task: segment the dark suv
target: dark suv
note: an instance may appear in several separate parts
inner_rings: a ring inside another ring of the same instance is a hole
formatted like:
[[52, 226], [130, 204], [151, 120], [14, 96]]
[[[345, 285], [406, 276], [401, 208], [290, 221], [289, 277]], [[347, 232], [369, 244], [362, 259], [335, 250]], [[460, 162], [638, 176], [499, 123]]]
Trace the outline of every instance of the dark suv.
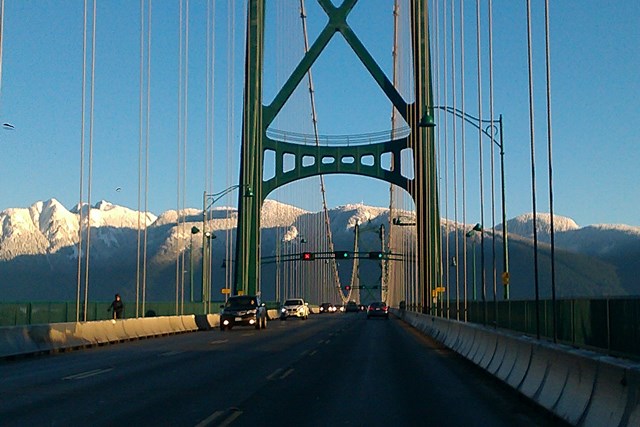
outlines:
[[346, 306], [345, 312], [358, 312], [359, 310], [357, 303], [354, 301], [349, 301]]
[[265, 329], [267, 322], [267, 314], [266, 305], [260, 302], [256, 296], [244, 295], [231, 296], [224, 305], [221, 305], [220, 320], [220, 330], [231, 329], [235, 326], [239, 325], [244, 326], [253, 326], [257, 329]]

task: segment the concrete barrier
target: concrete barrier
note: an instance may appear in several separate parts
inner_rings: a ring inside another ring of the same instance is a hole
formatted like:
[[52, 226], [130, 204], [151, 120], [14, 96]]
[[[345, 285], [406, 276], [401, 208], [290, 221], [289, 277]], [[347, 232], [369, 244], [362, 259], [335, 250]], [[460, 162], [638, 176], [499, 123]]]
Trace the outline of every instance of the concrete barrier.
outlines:
[[510, 332], [490, 329], [477, 325], [443, 319], [411, 312], [391, 310], [396, 316], [477, 364], [509, 385], [522, 394], [571, 424], [582, 426], [640, 426], [640, 364], [634, 362], [608, 357], [592, 352], [536, 340]]
[[[593, 393], [582, 422], [582, 426], [617, 426], [621, 424], [630, 396], [630, 388], [627, 380], [629, 367], [619, 361], [608, 357], [604, 357], [597, 361], [597, 373]], [[634, 393], [634, 399], [638, 399], [637, 393]]]
[[[169, 316], [84, 322], [74, 322], [8, 327], [0, 327], [0, 358], [65, 350], [141, 338], [186, 332], [197, 331], [198, 327], [192, 314], [183, 316]], [[219, 315], [208, 315], [206, 321], [215, 328], [219, 323]]]
[[526, 374], [518, 388], [519, 391], [529, 398], [534, 399], [546, 378], [550, 360], [549, 361], [550, 353], [542, 346], [537, 345], [533, 346], [529, 364]]

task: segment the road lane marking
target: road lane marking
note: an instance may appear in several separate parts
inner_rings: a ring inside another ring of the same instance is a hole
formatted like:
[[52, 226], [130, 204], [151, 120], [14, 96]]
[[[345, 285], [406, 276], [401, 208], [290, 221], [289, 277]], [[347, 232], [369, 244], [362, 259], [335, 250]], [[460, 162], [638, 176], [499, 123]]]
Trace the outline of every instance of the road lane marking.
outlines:
[[229, 425], [237, 418], [242, 414], [242, 411], [241, 411], [234, 407], [235, 411], [227, 417], [223, 422], [219, 424], [219, 427], [225, 427]]
[[242, 336], [253, 336], [256, 334], [254, 333], [251, 332], [247, 333], [243, 333]]
[[303, 357], [309, 352], [309, 350], [305, 350], [299, 355]]
[[109, 368], [105, 369], [97, 369], [80, 373], [68, 376], [63, 378], [63, 380], [76, 380], [83, 379], [94, 376], [109, 372], [113, 370], [115, 368]]
[[217, 411], [196, 425], [196, 427], [205, 427], [212, 423], [214, 421], [223, 414], [223, 411]]
[[283, 371], [283, 369], [279, 368], [272, 373], [268, 376], [266, 378], [267, 380], [271, 380], [273, 379]]
[[290, 375], [295, 370], [292, 368], [290, 368], [279, 377], [279, 379], [284, 379]]
[[317, 352], [317, 350], [314, 350], [310, 352], [309, 355], [310, 356], [312, 356], [316, 354]]
[[209, 343], [212, 344], [222, 344], [228, 342], [228, 339], [221, 339], [219, 340], [215, 340]]
[[211, 425], [220, 418], [226, 415], [227, 416], [215, 425], [218, 427], [224, 427], [229, 425], [237, 418], [243, 413], [237, 408], [233, 407], [223, 411], [217, 411], [196, 425], [195, 427], [207, 427]]

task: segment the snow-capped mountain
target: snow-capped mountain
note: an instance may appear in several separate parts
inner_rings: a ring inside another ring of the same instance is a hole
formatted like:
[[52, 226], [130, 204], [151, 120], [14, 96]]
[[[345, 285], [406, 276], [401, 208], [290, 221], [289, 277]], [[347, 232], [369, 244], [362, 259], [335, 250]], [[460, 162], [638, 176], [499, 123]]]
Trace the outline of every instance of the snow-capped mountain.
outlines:
[[[0, 285], [2, 300], [75, 300], [78, 266], [78, 247], [82, 247], [83, 261], [87, 252], [87, 224], [91, 223], [89, 243], [91, 298], [107, 300], [117, 291], [125, 295], [133, 293], [138, 262], [141, 256], [147, 257], [148, 300], [171, 300], [175, 297], [176, 269], [176, 254], [194, 254], [194, 274], [198, 275], [203, 244], [203, 213], [199, 209], [169, 210], [156, 217], [103, 201], [90, 208], [86, 205], [68, 210], [53, 198], [26, 208], [8, 209], [0, 213]], [[617, 225], [597, 225], [581, 227], [568, 217], [554, 216], [554, 229], [558, 286], [560, 297], [640, 294], [640, 285], [636, 279], [640, 272], [640, 227]], [[274, 256], [277, 251], [286, 251], [303, 242], [312, 251], [319, 233], [313, 224], [324, 224], [323, 212], [310, 212], [272, 200], [266, 200], [262, 209], [261, 253], [263, 257]], [[356, 204], [337, 207], [329, 211], [335, 250], [353, 250], [355, 224], [360, 225], [359, 244], [361, 250], [380, 250], [380, 230], [389, 230], [389, 209]], [[532, 297], [533, 257], [533, 219], [531, 213], [507, 221], [512, 298], [528, 298]], [[218, 207], [207, 213], [206, 229], [215, 236], [210, 242], [213, 260], [232, 260], [237, 216], [236, 208]], [[470, 272], [474, 250], [479, 251], [477, 236], [470, 239], [465, 234], [472, 226], [442, 219], [443, 250], [462, 270], [465, 258]], [[549, 214], [537, 214], [539, 264], [542, 295], [549, 295], [550, 238], [551, 223]], [[485, 264], [489, 281], [495, 263], [498, 279], [502, 270], [502, 233], [499, 225], [495, 231], [484, 229]], [[212, 271], [214, 282], [223, 283], [226, 278], [224, 268]], [[442, 272], [450, 287], [455, 286], [454, 272], [445, 268]], [[351, 276], [350, 265], [342, 263], [340, 275], [346, 278]], [[264, 266], [263, 278], [273, 277], [272, 266]], [[413, 235], [415, 227], [402, 227], [402, 232], [409, 236]], [[141, 255], [138, 241], [147, 243], [147, 252]], [[360, 270], [363, 280], [376, 269]], [[412, 214], [405, 212], [399, 216], [410, 218]]]

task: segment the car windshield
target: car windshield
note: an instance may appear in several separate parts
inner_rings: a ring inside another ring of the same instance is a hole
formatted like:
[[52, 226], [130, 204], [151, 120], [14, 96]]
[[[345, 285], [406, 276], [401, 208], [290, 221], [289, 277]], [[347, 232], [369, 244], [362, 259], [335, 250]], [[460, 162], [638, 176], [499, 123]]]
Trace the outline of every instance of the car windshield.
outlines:
[[239, 297], [230, 298], [225, 304], [225, 308], [252, 308], [257, 306], [257, 302], [255, 297], [247, 296], [241, 296]]
[[289, 299], [291, 300], [286, 300], [284, 303], [284, 305], [288, 306], [291, 305], [302, 305], [302, 300], [296, 299]]
[[377, 308], [379, 307], [383, 308], [386, 304], [381, 302], [374, 302], [376, 303], [372, 303], [371, 305], [373, 308]]

